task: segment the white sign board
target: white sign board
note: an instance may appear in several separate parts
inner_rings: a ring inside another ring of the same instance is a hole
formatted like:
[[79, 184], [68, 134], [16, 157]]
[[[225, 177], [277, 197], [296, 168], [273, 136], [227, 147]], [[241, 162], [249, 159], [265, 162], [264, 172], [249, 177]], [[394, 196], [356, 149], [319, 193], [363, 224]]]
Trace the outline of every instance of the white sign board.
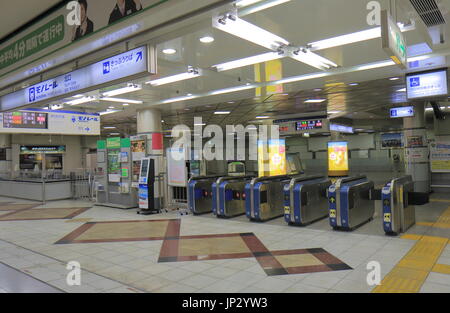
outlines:
[[46, 113], [48, 119], [47, 124], [47, 128], [44, 129], [40, 128], [23, 128], [5, 127], [4, 113], [0, 113], [0, 133], [12, 133], [35, 134], [50, 134], [73, 135], [91, 135], [100, 136], [100, 116], [97, 114], [93, 114], [77, 112], [63, 111], [37, 110], [27, 110], [21, 112], [33, 112]]
[[407, 69], [407, 59], [406, 42], [404, 37], [399, 27], [393, 20], [387, 10], [383, 10], [381, 13], [381, 25], [382, 43], [382, 47], [391, 59], [398, 65], [403, 69]]
[[414, 115], [414, 107], [412, 106], [407, 106], [409, 107], [404, 107], [392, 108], [390, 111], [390, 117], [392, 118], [396, 118], [413, 117]]
[[408, 99], [413, 99], [430, 98], [448, 95], [447, 70], [445, 68], [440, 70], [434, 71], [409, 74], [406, 76], [407, 96]]
[[184, 150], [181, 148], [178, 149], [172, 148], [167, 149], [168, 183], [169, 186], [182, 187], [186, 187], [187, 183], [187, 169], [185, 160], [182, 156], [184, 155]]
[[124, 78], [135, 77], [144, 73], [148, 74], [147, 49], [145, 46], [115, 56], [87, 66], [49, 80], [31, 86], [10, 94], [8, 94], [0, 98], [1, 108], [2, 111], [7, 111], [43, 101], [50, 101], [58, 97], [65, 96], [69, 96], [88, 88], [93, 89], [97, 86], [107, 83], [111, 83]]

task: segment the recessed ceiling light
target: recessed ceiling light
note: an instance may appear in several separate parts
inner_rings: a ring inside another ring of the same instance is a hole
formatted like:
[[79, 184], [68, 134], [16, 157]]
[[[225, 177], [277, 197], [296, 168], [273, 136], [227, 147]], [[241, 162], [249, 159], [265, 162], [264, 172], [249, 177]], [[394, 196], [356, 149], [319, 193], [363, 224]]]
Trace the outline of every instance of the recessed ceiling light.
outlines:
[[304, 101], [306, 102], [304, 103], [321, 103], [327, 100], [325, 99], [309, 99]]
[[217, 111], [213, 113], [216, 115], [225, 115], [230, 114], [230, 111]]
[[267, 119], [270, 117], [268, 116], [257, 116], [256, 119]]
[[124, 103], [123, 106], [129, 106], [129, 104], [128, 103]]
[[401, 79], [398, 77], [391, 77], [393, 78], [389, 78], [389, 80], [393, 81]]
[[349, 86], [357, 86], [360, 84], [358, 83], [349, 83]]
[[211, 36], [203, 36], [205, 37], [201, 37], [200, 40], [199, 38], [200, 42], [205, 43], [210, 43], [214, 42], [215, 39]]
[[168, 49], [164, 49], [161, 51], [165, 54], [171, 55], [176, 53], [177, 51], [177, 50], [170, 48], [166, 48]]

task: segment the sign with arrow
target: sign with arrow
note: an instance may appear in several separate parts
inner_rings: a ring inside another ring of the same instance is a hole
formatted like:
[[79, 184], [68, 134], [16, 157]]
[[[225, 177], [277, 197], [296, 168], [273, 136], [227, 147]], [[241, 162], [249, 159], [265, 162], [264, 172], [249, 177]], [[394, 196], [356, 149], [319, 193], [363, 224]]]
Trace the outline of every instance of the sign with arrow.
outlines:
[[399, 107], [390, 109], [390, 117], [392, 118], [396, 118], [413, 117], [415, 113], [414, 111], [414, 107], [413, 106], [409, 106], [407, 107]]

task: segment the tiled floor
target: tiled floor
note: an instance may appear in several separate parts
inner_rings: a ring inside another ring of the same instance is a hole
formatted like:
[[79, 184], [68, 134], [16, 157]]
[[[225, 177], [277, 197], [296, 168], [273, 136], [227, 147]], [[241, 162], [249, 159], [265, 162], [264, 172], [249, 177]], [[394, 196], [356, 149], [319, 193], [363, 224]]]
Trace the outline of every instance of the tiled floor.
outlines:
[[[200, 216], [178, 216], [174, 212], [150, 216], [137, 215], [135, 210], [122, 210], [104, 207], [97, 207], [83, 201], [56, 201], [45, 205], [33, 204], [33, 208], [17, 205], [31, 203], [0, 197], [0, 208], [9, 208], [0, 213], [0, 262], [30, 276], [51, 287], [68, 292], [186, 292], [190, 293], [231, 292], [320, 292], [372, 292], [375, 286], [367, 285], [367, 264], [371, 261], [379, 261], [382, 280], [401, 276], [398, 267], [422, 252], [422, 238], [450, 238], [449, 230], [435, 223], [447, 223], [447, 212], [450, 202], [439, 196], [440, 200], [416, 209], [418, 222], [432, 223], [428, 225], [416, 225], [407, 232], [409, 237], [388, 237], [383, 234], [379, 212], [373, 221], [352, 232], [339, 232], [331, 230], [326, 219], [305, 227], [292, 227], [285, 225], [281, 218], [264, 223], [250, 223], [244, 216], [228, 219], [218, 219], [210, 215]], [[422, 276], [417, 276], [420, 281], [419, 292], [450, 292], [450, 247], [441, 240]], [[65, 268], [70, 260], [81, 264], [81, 286], [67, 286], [66, 279], [69, 271]], [[10, 292], [2, 283], [0, 278], [0, 292]]]

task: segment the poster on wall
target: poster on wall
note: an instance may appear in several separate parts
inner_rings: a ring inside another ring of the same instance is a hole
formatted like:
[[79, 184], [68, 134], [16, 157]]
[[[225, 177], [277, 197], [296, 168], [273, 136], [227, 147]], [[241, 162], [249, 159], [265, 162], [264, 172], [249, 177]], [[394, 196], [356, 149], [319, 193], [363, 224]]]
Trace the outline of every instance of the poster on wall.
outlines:
[[259, 139], [258, 144], [258, 169], [260, 177], [265, 176], [270, 176], [285, 175], [287, 170], [286, 161], [286, 156], [285, 139], [272, 139], [265, 142]]
[[403, 134], [401, 133], [384, 133], [386, 134], [381, 134], [381, 149], [397, 148], [401, 148], [404, 146], [403, 141]]
[[187, 168], [185, 158], [175, 157], [184, 155], [184, 150], [181, 148], [168, 148], [167, 151], [168, 178], [168, 185], [178, 187], [186, 187], [187, 183]]
[[430, 161], [431, 171], [437, 173], [441, 172], [442, 173], [450, 173], [450, 141], [442, 142], [444, 141], [440, 141], [430, 144]]
[[134, 136], [130, 138], [131, 142], [131, 147], [132, 159], [135, 160], [140, 160], [146, 156], [146, 136]]
[[329, 176], [346, 176], [349, 170], [348, 159], [348, 142], [328, 142], [328, 168]]
[[421, 136], [408, 136], [407, 141], [407, 147], [413, 148], [414, 147], [422, 147], [424, 146], [423, 141], [423, 137]]

